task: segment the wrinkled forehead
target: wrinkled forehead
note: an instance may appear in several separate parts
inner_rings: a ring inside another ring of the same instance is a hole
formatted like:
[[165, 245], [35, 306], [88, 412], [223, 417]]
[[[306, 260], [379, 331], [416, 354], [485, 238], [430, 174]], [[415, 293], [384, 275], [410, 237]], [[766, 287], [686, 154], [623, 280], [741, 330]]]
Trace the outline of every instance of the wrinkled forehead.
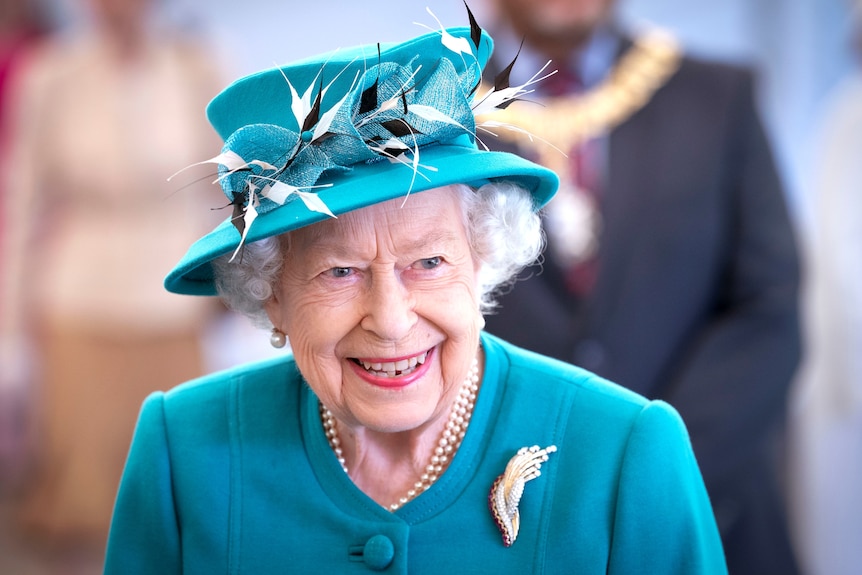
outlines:
[[467, 238], [462, 201], [462, 189], [470, 190], [462, 185], [442, 187], [406, 195], [342, 214], [338, 218], [325, 220], [290, 232], [283, 236], [283, 245], [292, 249], [309, 250], [317, 252], [348, 253], [363, 244], [381, 241], [386, 241], [400, 250], [413, 252], [419, 250], [425, 245], [442, 245], [462, 242]]

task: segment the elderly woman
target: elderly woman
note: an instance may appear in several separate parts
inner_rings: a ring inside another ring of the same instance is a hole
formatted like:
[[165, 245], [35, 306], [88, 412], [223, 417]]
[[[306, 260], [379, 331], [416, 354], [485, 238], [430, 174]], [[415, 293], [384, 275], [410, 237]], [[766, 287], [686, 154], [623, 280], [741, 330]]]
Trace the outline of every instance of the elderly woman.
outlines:
[[555, 174], [516, 156], [479, 149], [474, 114], [486, 107], [506, 106], [529, 88], [508, 86], [504, 76], [488, 94], [476, 89], [492, 43], [474, 23], [472, 27], [440, 30], [398, 45], [361, 47], [250, 76], [231, 85], [210, 104], [207, 115], [225, 141], [218, 178], [233, 207], [233, 216], [195, 244], [166, 280], [168, 290], [188, 294], [220, 294], [233, 307], [272, 329], [272, 345], [290, 344], [290, 355], [226, 371], [150, 397], [143, 406], [117, 501], [107, 555], [106, 573], [272, 573], [277, 572], [502, 573], [723, 573], [725, 569], [718, 533], [683, 423], [671, 406], [648, 400], [577, 368], [524, 351], [482, 332], [484, 313], [493, 307], [492, 292], [535, 258], [542, 243], [538, 211], [558, 185]]

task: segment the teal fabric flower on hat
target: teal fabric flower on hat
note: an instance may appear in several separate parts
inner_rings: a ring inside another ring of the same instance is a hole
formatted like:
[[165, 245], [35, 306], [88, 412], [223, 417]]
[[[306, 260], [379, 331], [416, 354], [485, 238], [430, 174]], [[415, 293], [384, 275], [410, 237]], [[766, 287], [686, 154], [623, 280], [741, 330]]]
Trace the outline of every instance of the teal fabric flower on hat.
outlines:
[[[344, 96], [328, 110], [321, 110], [324, 95], [338, 77], [349, 72], [351, 63], [343, 70], [324, 63], [314, 81], [301, 96], [285, 73], [284, 79], [292, 96], [294, 118], [299, 130], [271, 124], [255, 124], [241, 127], [226, 139], [220, 162], [231, 156], [236, 162], [220, 163], [220, 181], [225, 194], [234, 206], [233, 223], [243, 236], [256, 217], [290, 201], [310, 199], [300, 193], [313, 188], [323, 173], [329, 170], [348, 171], [353, 164], [377, 161], [400, 162], [420, 172], [420, 148], [431, 144], [448, 142], [463, 136], [475, 139], [475, 121], [469, 99], [479, 84], [481, 67], [473, 51], [459, 56], [463, 59], [473, 59], [457, 69], [449, 58], [441, 58], [431, 66], [418, 56], [406, 63], [382, 62], [356, 74]], [[311, 209], [332, 213], [322, 205], [307, 205]]]

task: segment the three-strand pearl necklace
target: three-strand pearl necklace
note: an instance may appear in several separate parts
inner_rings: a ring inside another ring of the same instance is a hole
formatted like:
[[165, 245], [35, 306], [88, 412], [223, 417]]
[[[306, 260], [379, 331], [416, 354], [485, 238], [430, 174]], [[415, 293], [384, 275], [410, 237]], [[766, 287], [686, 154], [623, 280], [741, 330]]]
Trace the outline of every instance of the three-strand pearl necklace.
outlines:
[[[462, 441], [472, 415], [478, 389], [479, 377], [478, 359], [474, 358], [469, 372], [463, 383], [449, 414], [448, 420], [431, 458], [419, 480], [396, 502], [389, 505], [389, 511], [395, 511], [424, 491], [430, 488], [447, 467]], [[335, 420], [330, 410], [320, 403], [320, 412], [325, 434], [332, 449], [345, 473], [348, 472]]]

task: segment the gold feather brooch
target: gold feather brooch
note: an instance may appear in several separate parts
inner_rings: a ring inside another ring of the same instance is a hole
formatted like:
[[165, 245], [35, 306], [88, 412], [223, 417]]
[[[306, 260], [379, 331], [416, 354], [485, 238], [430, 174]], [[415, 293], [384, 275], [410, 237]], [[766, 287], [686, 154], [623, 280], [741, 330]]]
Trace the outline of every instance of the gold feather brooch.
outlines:
[[503, 474], [497, 477], [492, 486], [489, 495], [489, 508], [496, 524], [502, 535], [503, 544], [507, 547], [512, 546], [518, 535], [520, 519], [518, 506], [526, 483], [540, 476], [542, 464], [548, 460], [550, 454], [557, 450], [555, 444], [542, 449], [535, 445], [531, 447], [522, 447], [509, 461]]

